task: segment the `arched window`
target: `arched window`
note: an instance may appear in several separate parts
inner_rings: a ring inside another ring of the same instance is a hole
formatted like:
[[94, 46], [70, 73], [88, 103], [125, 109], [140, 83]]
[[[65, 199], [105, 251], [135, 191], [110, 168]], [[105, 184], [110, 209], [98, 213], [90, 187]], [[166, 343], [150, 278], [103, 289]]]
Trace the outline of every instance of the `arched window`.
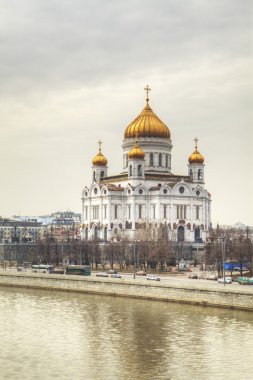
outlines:
[[162, 165], [162, 155], [160, 152], [159, 157], [159, 167], [163, 166]]
[[139, 219], [143, 218], [142, 217], [142, 205], [139, 205]]
[[202, 172], [200, 168], [198, 171], [198, 180], [201, 180], [202, 178]]
[[104, 241], [107, 241], [107, 229], [105, 226], [104, 231]]
[[153, 166], [153, 153], [150, 153], [150, 166]]
[[166, 154], [165, 158], [166, 156], [166, 167], [168, 167], [168, 155]]
[[142, 176], [142, 166], [140, 165], [138, 165], [138, 176]]
[[88, 228], [85, 228], [85, 241], [89, 240], [88, 239]]
[[105, 177], [104, 176], [104, 171], [101, 171], [101, 178]]
[[94, 182], [96, 179], [96, 174], [94, 170], [93, 175]]
[[191, 178], [193, 178], [193, 173], [192, 169], [190, 169], [190, 173], [189, 173]]
[[130, 165], [129, 170], [129, 176], [132, 176], [132, 165]]
[[128, 165], [128, 154], [126, 154], [126, 168]]

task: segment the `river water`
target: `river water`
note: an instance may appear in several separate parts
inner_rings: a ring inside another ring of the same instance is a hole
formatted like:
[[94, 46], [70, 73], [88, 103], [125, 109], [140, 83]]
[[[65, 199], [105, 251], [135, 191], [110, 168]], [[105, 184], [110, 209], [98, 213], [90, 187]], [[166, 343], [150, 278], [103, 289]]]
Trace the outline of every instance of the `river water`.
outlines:
[[236, 380], [253, 378], [253, 313], [159, 302], [87, 295], [80, 294], [34, 290], [20, 290], [0, 287], [0, 379], [38, 379], [97, 380], [182, 379], [223, 379]]

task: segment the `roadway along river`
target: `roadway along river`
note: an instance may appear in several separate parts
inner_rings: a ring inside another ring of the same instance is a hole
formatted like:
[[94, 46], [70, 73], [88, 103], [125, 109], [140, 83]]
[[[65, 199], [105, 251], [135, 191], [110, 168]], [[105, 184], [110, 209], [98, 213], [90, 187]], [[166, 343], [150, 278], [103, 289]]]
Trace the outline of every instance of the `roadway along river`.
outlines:
[[231, 380], [250, 379], [253, 372], [253, 313], [149, 301], [96, 296], [70, 293], [0, 288], [0, 340], [1, 344], [0, 365], [0, 379], [44, 380], [53, 379], [119, 380], [196, 379], [227, 379]]

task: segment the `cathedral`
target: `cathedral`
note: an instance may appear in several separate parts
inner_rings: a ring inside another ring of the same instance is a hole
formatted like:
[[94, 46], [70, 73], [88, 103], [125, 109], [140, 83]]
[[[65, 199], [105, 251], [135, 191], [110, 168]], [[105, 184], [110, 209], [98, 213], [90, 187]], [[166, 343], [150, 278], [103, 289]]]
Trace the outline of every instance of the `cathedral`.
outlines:
[[99, 151], [92, 161], [92, 178], [91, 185], [82, 190], [82, 216], [81, 235], [83, 240], [111, 241], [126, 240], [159, 239], [159, 230], [166, 231], [166, 238], [173, 241], [188, 242], [206, 242], [211, 221], [211, 196], [205, 188], [204, 175], [204, 158], [197, 148], [198, 139], [195, 138], [195, 149], [188, 159], [188, 175], [177, 175], [171, 172], [172, 145], [170, 129], [159, 118], [150, 107], [149, 100], [149, 93], [150, 89], [148, 85], [145, 89], [147, 95], [145, 107], [141, 112], [125, 129], [122, 147], [123, 151], [123, 171], [115, 175], [108, 175], [108, 162], [101, 149], [101, 144], [99, 140]]

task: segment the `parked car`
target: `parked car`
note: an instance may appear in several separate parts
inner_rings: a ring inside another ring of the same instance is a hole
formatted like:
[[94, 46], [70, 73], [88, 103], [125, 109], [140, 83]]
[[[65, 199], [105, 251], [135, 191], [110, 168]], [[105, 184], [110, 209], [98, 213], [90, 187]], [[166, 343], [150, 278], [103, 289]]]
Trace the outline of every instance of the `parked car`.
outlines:
[[120, 275], [121, 274], [115, 273], [110, 276], [113, 278], [122, 278], [122, 276]]
[[145, 276], [146, 276], [146, 272], [144, 271], [138, 271], [137, 270], [136, 275]]
[[253, 285], [253, 277], [250, 278], [246, 277], [239, 277], [238, 276], [237, 281], [240, 285]]
[[194, 279], [198, 279], [198, 274], [197, 273], [193, 273], [189, 275], [189, 278]]
[[106, 272], [109, 274], [117, 274], [117, 271], [113, 269], [111, 269]]
[[105, 272], [100, 272], [95, 275], [98, 277], [109, 277], [109, 274]]
[[159, 277], [155, 275], [147, 275], [146, 279], [149, 280], [160, 281], [160, 277]]
[[226, 276], [224, 280], [224, 277], [220, 278], [217, 279], [218, 283], [223, 283], [224, 285], [224, 281], [225, 279], [225, 284], [231, 284], [232, 282], [232, 278], [227, 276]]

